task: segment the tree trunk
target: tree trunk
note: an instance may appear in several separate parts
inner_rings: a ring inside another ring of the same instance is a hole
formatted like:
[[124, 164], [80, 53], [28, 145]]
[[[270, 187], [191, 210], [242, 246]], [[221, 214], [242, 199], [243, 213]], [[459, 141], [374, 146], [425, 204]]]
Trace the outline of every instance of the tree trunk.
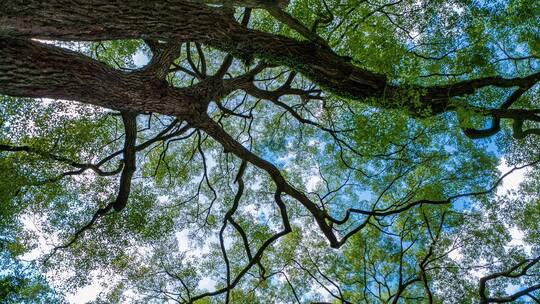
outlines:
[[0, 3], [0, 36], [61, 40], [89, 41], [123, 39], [170, 39], [203, 42], [244, 59], [259, 58], [271, 63], [288, 66], [302, 73], [314, 82], [339, 95], [357, 98], [381, 96], [387, 84], [385, 77], [356, 67], [330, 50], [309, 42], [301, 42], [284, 37], [247, 29], [218, 9], [199, 4], [176, 0], [164, 2], [156, 0], [136, 1], [132, 0], [122, 1], [96, 0], [86, 3], [57, 0], [46, 1], [34, 0], [27, 1], [16, 0]]
[[184, 119], [206, 112], [209, 101], [216, 96], [210, 95], [215, 89], [217, 94], [222, 92], [222, 82], [211, 81], [203, 82], [188, 88], [172, 88], [165, 81], [159, 80], [148, 74], [144, 70], [128, 73], [112, 69], [104, 64], [78, 53], [33, 41], [14, 39], [0, 39], [0, 92], [7, 95], [18, 96], [72, 100], [112, 109], [140, 112], [154, 112], [178, 117]]
[[[38, 38], [56, 40], [165, 39], [202, 42], [244, 59], [259, 58], [273, 64], [287, 66], [299, 72], [326, 90], [343, 97], [354, 99], [364, 102], [367, 97], [376, 97], [370, 100], [375, 107], [404, 109], [414, 116], [426, 116], [439, 114], [452, 109], [449, 102], [452, 97], [470, 94], [482, 87], [489, 86], [507, 87], [527, 85], [540, 81], [540, 73], [523, 78], [505, 79], [498, 76], [460, 82], [449, 85], [429, 87], [410, 86], [402, 87], [390, 85], [384, 76], [365, 70], [350, 63], [346, 58], [339, 56], [329, 49], [312, 42], [303, 42], [281, 36], [248, 29], [239, 24], [221, 9], [198, 3], [176, 0], [167, 1], [153, 0], [94, 0], [89, 2], [61, 0], [11, 0], [0, 3], [0, 37]], [[95, 82], [98, 77], [107, 76], [113, 81], [118, 81], [118, 72], [112, 73], [107, 72], [95, 76], [87, 75]], [[37, 96], [38, 92], [29, 92], [20, 96]], [[4, 75], [3, 80], [6, 84], [10, 81], [9, 77]], [[0, 50], [0, 56], [4, 56], [5, 51], [3, 46]], [[161, 108], [160, 114], [172, 113], [170, 108], [164, 113]], [[122, 83], [120, 87], [134, 85]], [[67, 90], [59, 87], [58, 90]]]

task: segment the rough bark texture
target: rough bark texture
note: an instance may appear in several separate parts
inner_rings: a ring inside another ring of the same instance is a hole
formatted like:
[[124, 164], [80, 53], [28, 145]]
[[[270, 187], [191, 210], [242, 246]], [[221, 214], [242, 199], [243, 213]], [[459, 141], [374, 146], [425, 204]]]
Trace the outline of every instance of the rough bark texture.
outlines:
[[0, 37], [18, 37], [63, 40], [159, 39], [188, 40], [202, 42], [242, 58], [259, 58], [274, 64], [289, 66], [309, 78], [315, 83], [329, 91], [341, 96], [361, 100], [367, 97], [380, 97], [374, 106], [385, 108], [407, 108], [411, 114], [419, 116], [439, 114], [449, 109], [449, 101], [451, 97], [470, 94], [479, 88], [487, 86], [497, 86], [501, 87], [524, 86], [540, 80], [540, 73], [525, 78], [509, 79], [493, 77], [461, 82], [450, 85], [424, 88], [416, 87], [422, 95], [418, 100], [403, 100], [401, 92], [412, 87], [402, 88], [389, 85], [385, 77], [358, 67], [329, 49], [312, 42], [303, 42], [280, 36], [247, 29], [222, 10], [202, 4], [177, 0], [167, 1], [149, 0], [145, 1], [135, 0], [120, 1], [98, 0], [87, 2], [60, 0], [43, 1], [37, 0], [13, 0], [0, 3]]
[[[7, 95], [40, 98], [48, 98], [72, 100], [118, 110], [124, 110], [140, 112], [146, 111], [160, 113], [184, 118], [199, 113], [206, 113], [208, 102], [212, 99], [214, 94], [219, 94], [221, 86], [210, 81], [201, 83], [189, 88], [175, 88], [143, 71], [128, 73], [112, 69], [104, 64], [83, 55], [67, 50], [29, 40], [11, 39], [0, 39], [0, 92]], [[218, 88], [217, 92], [213, 91]]]
[[122, 119], [124, 126], [125, 133], [124, 138], [123, 161], [123, 168], [120, 180], [120, 184], [117, 197], [113, 204], [114, 211], [120, 211], [126, 207], [131, 190], [132, 177], [136, 169], [136, 148], [137, 129], [136, 114], [132, 112], [122, 112]]
[[188, 0], [191, 2], [195, 3], [215, 5], [228, 6], [240, 7], [253, 8], [262, 8], [270, 6], [286, 7], [289, 3], [289, 0]]
[[386, 85], [385, 77], [367, 71], [357, 67], [331, 51], [309, 42], [301, 42], [288, 38], [247, 29], [220, 10], [199, 4], [182, 1], [112, 1], [104, 0], [92, 1], [92, 4], [75, 4], [71, 1], [9, 1], [0, 5], [0, 36], [63, 40], [157, 39], [171, 39], [203, 42], [243, 58], [260, 58], [276, 64], [289, 66], [304, 74], [317, 83], [338, 94], [359, 98], [381, 95]]

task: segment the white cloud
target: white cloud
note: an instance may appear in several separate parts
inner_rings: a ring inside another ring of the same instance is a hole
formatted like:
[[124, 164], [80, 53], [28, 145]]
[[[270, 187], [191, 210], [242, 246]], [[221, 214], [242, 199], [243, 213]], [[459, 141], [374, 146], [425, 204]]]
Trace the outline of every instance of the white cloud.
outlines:
[[[512, 196], [509, 192], [518, 190], [521, 184], [525, 179], [525, 174], [527, 173], [527, 169], [525, 168], [523, 169], [515, 170], [507, 176], [505, 178], [502, 183], [497, 190], [496, 194], [499, 196], [506, 195]], [[504, 247], [508, 250], [515, 247], [523, 247], [526, 253], [530, 253], [533, 248], [529, 245], [525, 244], [524, 240], [525, 234], [519, 228], [515, 227], [507, 227], [511, 237], [510, 242]], [[503, 159], [497, 169], [504, 174], [510, 171], [513, 167], [509, 166], [506, 160]]]
[[59, 242], [57, 235], [44, 233], [41, 226], [40, 221], [46, 221], [47, 219], [42, 216], [40, 219], [37, 219], [35, 215], [27, 214], [20, 217], [21, 221], [25, 230], [33, 234], [37, 237], [36, 247], [30, 251], [21, 256], [21, 260], [30, 261], [36, 260], [42, 257], [49, 252], [54, 248], [54, 244], [58, 244]]
[[71, 303], [87, 303], [96, 299], [97, 297], [104, 289], [95, 279], [92, 283], [82, 288], [78, 289], [74, 292], [67, 295], [66, 300]]
[[140, 50], [138, 50], [133, 56], [133, 61], [136, 66], [140, 67], [144, 66], [148, 63], [150, 59], [145, 53]]
[[[518, 189], [520, 185], [524, 180], [527, 169], [518, 169], [520, 170], [515, 170], [507, 176], [506, 176], [497, 190], [496, 195], [506, 195], [509, 191]], [[513, 167], [509, 166], [506, 160], [502, 159], [497, 169], [504, 174], [510, 171]]]
[[524, 240], [525, 235], [523, 231], [516, 227], [511, 227], [509, 230], [511, 238], [511, 241], [507, 244], [506, 248], [507, 250], [515, 247], [522, 247], [524, 250], [526, 254], [530, 254], [532, 251], [532, 246], [528, 244], [525, 243]]
[[463, 258], [463, 254], [462, 254], [460, 249], [458, 248], [456, 248], [448, 253], [448, 257], [454, 261], [458, 262]]
[[198, 288], [203, 289], [210, 291], [214, 290], [217, 283], [216, 281], [208, 277], [204, 277], [200, 282], [199, 280]]

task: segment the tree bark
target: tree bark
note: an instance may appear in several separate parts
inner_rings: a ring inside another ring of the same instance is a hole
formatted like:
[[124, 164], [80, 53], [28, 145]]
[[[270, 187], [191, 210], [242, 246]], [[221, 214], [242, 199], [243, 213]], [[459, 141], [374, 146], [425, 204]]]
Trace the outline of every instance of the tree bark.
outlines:
[[122, 112], [122, 119], [124, 126], [125, 133], [124, 138], [123, 161], [123, 168], [120, 179], [120, 183], [118, 193], [113, 205], [114, 210], [118, 212], [125, 208], [127, 204], [131, 190], [132, 179], [136, 169], [136, 150], [137, 126], [136, 113], [130, 112]]
[[0, 92], [7, 95], [18, 96], [72, 100], [112, 109], [139, 112], [154, 112], [186, 119], [206, 112], [208, 104], [213, 98], [218, 98], [217, 94], [223, 93], [223, 81], [205, 81], [188, 88], [172, 88], [166, 82], [143, 70], [128, 73], [112, 69], [104, 64], [78, 53], [29, 40], [11, 39], [0, 39]]
[[247, 29], [221, 10], [196, 3], [175, 0], [166, 2], [156, 0], [140, 1], [129, 0], [125, 1], [96, 0], [88, 4], [62, 0], [41, 1], [37, 0], [15, 0], [0, 4], [0, 36], [57, 40], [89, 41], [123, 39], [169, 39], [202, 42], [242, 58], [259, 58], [275, 64], [288, 66], [302, 73], [318, 84], [339, 95], [360, 98], [382, 95], [387, 84], [385, 77], [354, 66], [344, 58], [314, 43], [298, 41], [285, 37]]
[[235, 7], [258, 8], [265, 8], [269, 6], [285, 7], [289, 4], [289, 0], [187, 0], [194, 3], [197, 3], [215, 5], [227, 6], [227, 5]]
[[[444, 86], [424, 87], [414, 86], [400, 87], [389, 84], [385, 76], [374, 73], [354, 65], [347, 59], [316, 43], [299, 41], [281, 36], [248, 29], [239, 24], [221, 9], [187, 1], [173, 0], [165, 2], [157, 0], [127, 0], [123, 1], [95, 0], [87, 3], [71, 0], [11, 0], [0, 3], [0, 37], [17, 37], [59, 40], [87, 40], [138, 39], [165, 39], [202, 42], [241, 58], [259, 58], [273, 64], [287, 66], [301, 73], [312, 81], [328, 91], [340, 96], [363, 101], [369, 97], [375, 97], [374, 106], [385, 108], [399, 108], [408, 110], [413, 116], [427, 116], [442, 113], [450, 109], [449, 104], [451, 98], [470, 94], [485, 86], [511, 87], [516, 86], [523, 86], [540, 81], [540, 73], [522, 78], [506, 79], [499, 77], [492, 77], [460, 82]], [[403, 93], [415, 89], [419, 97], [414, 99]], [[0, 55], [5, 52], [0, 48]]]

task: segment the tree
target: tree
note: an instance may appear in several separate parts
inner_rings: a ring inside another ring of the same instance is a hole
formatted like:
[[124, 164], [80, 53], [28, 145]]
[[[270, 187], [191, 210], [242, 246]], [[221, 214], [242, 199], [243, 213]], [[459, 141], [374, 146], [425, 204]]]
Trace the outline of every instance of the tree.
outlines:
[[[1, 212], [10, 241], [29, 251], [37, 242], [18, 236], [33, 217], [35, 227], [53, 243], [40, 261], [44, 274], [62, 273], [60, 289], [83, 285], [95, 274], [108, 282], [105, 302], [253, 303], [333, 301], [337, 303], [376, 302], [506, 302], [528, 298], [538, 302], [538, 221], [537, 177], [540, 67], [539, 2], [524, 0], [507, 0], [493, 4], [466, 0], [444, 1], [381, 1], [269, 0], [115, 1], [13, 0], [0, 3], [0, 81], [2, 130], [0, 134]], [[496, 189], [507, 175], [527, 167], [529, 177], [520, 191], [508, 196], [496, 195]], [[524, 234], [524, 247], [509, 245], [512, 230]], [[501, 158], [514, 167], [502, 173], [497, 170]], [[177, 240], [186, 235], [195, 251]], [[148, 62], [135, 64], [134, 59], [147, 56]], [[517, 292], [507, 292], [509, 281]], [[203, 286], [211, 278], [215, 286]]]

